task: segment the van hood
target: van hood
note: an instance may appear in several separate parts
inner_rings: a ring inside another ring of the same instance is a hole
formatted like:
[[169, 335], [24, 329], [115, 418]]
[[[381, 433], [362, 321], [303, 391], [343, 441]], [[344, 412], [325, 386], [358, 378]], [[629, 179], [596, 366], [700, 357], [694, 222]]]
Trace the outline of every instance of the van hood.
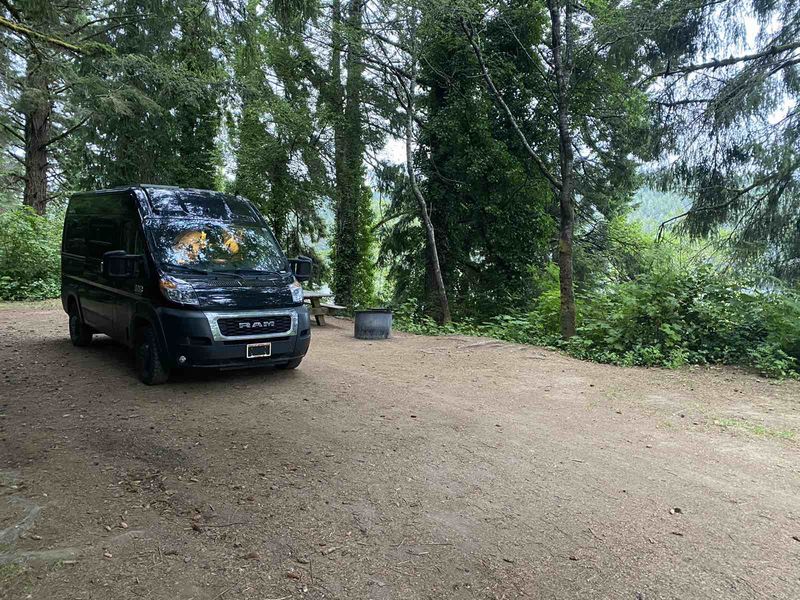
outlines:
[[192, 286], [197, 296], [200, 309], [231, 310], [247, 310], [290, 307], [294, 305], [289, 285], [292, 281], [292, 276], [277, 276], [266, 278], [218, 278], [207, 280], [187, 280]]

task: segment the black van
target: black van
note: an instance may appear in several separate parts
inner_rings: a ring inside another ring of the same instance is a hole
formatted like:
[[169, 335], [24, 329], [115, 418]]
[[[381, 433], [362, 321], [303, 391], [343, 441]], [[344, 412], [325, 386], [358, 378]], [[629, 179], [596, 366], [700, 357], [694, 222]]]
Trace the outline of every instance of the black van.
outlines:
[[87, 346], [95, 333], [103, 333], [134, 349], [137, 372], [143, 383], [156, 384], [167, 380], [170, 370], [177, 367], [235, 368], [268, 365], [291, 370], [299, 366], [310, 344], [310, 322], [299, 281], [309, 280], [312, 261], [304, 257], [287, 260], [265, 220], [250, 202], [237, 196], [210, 191], [161, 186], [139, 185], [77, 194], [70, 199], [65, 220], [62, 247], [62, 304], [69, 317], [69, 333], [74, 346]]

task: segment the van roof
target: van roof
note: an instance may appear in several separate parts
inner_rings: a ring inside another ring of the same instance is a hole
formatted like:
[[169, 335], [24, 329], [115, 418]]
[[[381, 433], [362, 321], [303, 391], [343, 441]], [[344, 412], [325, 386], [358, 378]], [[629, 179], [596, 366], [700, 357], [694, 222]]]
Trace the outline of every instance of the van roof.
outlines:
[[221, 193], [214, 190], [163, 185], [138, 183], [140, 184], [132, 184], [82, 192], [78, 192], [74, 195], [78, 196], [99, 195], [124, 191], [132, 191], [137, 189], [148, 190], [167, 190], [186, 191], [196, 193]]

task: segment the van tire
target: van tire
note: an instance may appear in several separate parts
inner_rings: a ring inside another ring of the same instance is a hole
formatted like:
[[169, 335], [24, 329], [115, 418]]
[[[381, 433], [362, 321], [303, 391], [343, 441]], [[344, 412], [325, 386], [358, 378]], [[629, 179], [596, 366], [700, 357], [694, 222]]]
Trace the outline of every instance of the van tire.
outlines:
[[299, 367], [303, 359], [301, 358], [295, 358], [284, 364], [276, 366], [278, 369], [287, 370], [291, 370], [295, 369]]
[[134, 347], [136, 370], [138, 376], [141, 381], [148, 385], [157, 385], [165, 383], [169, 377], [169, 370], [162, 358], [158, 345], [155, 333], [152, 327], [147, 324], [137, 330], [136, 341]]
[[85, 347], [90, 345], [92, 341], [94, 332], [89, 326], [85, 324], [75, 303], [71, 302], [68, 314], [69, 318], [69, 333], [72, 344], [77, 347]]

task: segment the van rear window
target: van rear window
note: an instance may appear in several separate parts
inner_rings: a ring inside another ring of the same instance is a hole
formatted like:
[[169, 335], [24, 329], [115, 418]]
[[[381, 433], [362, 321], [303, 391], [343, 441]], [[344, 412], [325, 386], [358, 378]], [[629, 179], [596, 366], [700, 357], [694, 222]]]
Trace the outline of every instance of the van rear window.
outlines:
[[195, 217], [225, 221], [246, 221], [253, 222], [257, 221], [256, 215], [248, 202], [239, 197], [217, 192], [149, 188], [147, 191], [153, 211], [160, 216]]

